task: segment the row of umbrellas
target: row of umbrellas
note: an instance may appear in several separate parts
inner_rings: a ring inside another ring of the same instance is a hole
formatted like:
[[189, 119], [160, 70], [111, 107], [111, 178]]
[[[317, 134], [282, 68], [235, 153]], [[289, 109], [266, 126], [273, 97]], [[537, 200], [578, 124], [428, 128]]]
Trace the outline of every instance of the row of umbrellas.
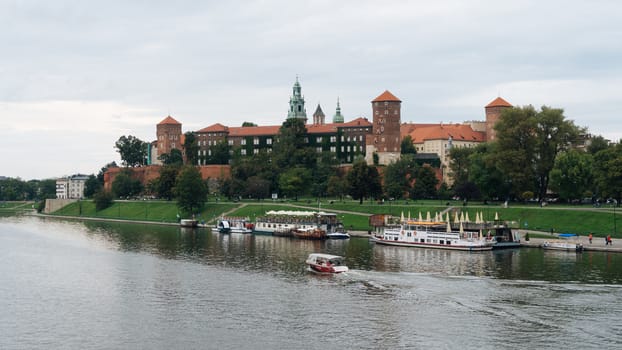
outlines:
[[[455, 213], [454, 223], [458, 222], [461, 223], [467, 223], [471, 222], [468, 212], [464, 213], [465, 212], [460, 212], [460, 216], [456, 211]], [[434, 217], [434, 222], [440, 222], [445, 221], [448, 223], [450, 222], [449, 213], [446, 213], [446, 218], [447, 219], [443, 220], [442, 214], [437, 212]], [[476, 217], [474, 222], [477, 224], [485, 222], [483, 218], [483, 212], [476, 212]], [[426, 215], [426, 221], [432, 221], [431, 216], [429, 210]], [[418, 212], [418, 221], [423, 221], [421, 212]], [[495, 216], [494, 220], [496, 221], [500, 220], [497, 212], [495, 212]], [[401, 221], [405, 221], [404, 212], [401, 212]], [[411, 220], [410, 212], [408, 212], [408, 220]]]

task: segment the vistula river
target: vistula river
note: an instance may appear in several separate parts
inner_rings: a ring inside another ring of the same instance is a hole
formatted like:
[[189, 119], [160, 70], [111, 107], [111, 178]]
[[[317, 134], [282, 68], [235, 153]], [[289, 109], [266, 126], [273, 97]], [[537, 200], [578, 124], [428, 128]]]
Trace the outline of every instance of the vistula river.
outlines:
[[[69, 221], [31, 217], [0, 217], [0, 349], [442, 349], [618, 349], [622, 347], [622, 254], [591, 252], [581, 254], [543, 251], [529, 248], [475, 253], [377, 246], [362, 238], [321, 242], [238, 234], [224, 235], [206, 230], [188, 230], [167, 226]], [[304, 261], [310, 252], [326, 252], [345, 256], [350, 273], [333, 276], [314, 275], [305, 270]]]

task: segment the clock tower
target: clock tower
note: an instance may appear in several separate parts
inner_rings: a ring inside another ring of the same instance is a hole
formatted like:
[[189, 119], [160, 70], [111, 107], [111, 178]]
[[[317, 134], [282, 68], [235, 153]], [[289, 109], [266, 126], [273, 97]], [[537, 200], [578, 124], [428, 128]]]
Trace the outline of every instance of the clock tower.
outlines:
[[368, 164], [373, 164], [373, 153], [378, 154], [378, 161], [380, 165], [387, 165], [400, 159], [401, 146], [400, 132], [401, 116], [401, 101], [395, 96], [387, 90], [372, 101], [373, 123], [373, 135], [368, 139], [366, 153], [366, 159]]

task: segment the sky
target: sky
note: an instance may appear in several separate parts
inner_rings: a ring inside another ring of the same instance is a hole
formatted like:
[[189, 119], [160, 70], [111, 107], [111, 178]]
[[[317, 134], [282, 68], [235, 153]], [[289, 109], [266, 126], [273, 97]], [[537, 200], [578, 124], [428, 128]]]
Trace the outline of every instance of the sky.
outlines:
[[0, 176], [18, 177], [24, 180], [54, 178], [78, 173], [95, 174], [107, 163], [120, 160], [113, 144], [123, 135], [131, 135], [148, 142], [155, 140], [156, 125], [169, 114], [182, 123], [183, 132], [197, 130], [216, 123], [237, 127], [247, 120], [262, 125], [280, 125], [286, 117], [293, 84], [298, 76], [310, 118], [319, 102], [328, 119], [332, 119], [338, 98], [346, 121], [371, 115], [371, 101], [386, 89], [402, 100], [402, 122], [442, 123], [484, 120], [484, 106], [499, 96], [516, 106], [549, 106], [564, 109], [564, 115], [593, 134], [615, 141], [622, 139], [622, 64], [622, 1], [531, 1], [458, 0], [454, 1], [369, 1], [365, 0], [317, 1], [266, 0], [258, 1], [158, 1], [66, 1], [0, 0], [0, 122]]

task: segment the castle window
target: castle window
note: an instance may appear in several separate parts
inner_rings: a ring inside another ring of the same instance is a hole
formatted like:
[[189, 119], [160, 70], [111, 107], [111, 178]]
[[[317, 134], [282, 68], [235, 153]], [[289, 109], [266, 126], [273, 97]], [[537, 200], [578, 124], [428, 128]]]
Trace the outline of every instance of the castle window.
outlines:
[[317, 143], [321, 143], [322, 141], [322, 137], [317, 137], [316, 140]]
[[386, 100], [384, 103], [385, 106], [388, 106], [388, 102]]
[[317, 153], [322, 153], [322, 147], [317, 147], [316, 150]]
[[336, 136], [331, 136], [330, 138], [330, 142], [334, 143], [334, 141], [335, 143], [337, 139]]
[[272, 143], [272, 138], [267, 138], [266, 140], [266, 144], [269, 145], [273, 144]]
[[332, 153], [336, 153], [336, 147], [335, 146], [331, 146], [330, 149], [330, 150]]
[[228, 143], [230, 146], [234, 145], [234, 143], [232, 139], [230, 139], [229, 141], [228, 139]]
[[246, 145], [246, 139], [243, 138], [241, 141], [241, 145]]
[[246, 149], [242, 149], [241, 151], [241, 155], [246, 155]]
[[259, 138], [255, 137], [253, 140], [253, 144], [256, 145], [260, 144], [259, 143]]
[[258, 154], [259, 153], [259, 149], [255, 148], [253, 151], [254, 154]]
[[389, 114], [389, 111], [387, 110], [386, 109], [384, 114], [387, 115]]

